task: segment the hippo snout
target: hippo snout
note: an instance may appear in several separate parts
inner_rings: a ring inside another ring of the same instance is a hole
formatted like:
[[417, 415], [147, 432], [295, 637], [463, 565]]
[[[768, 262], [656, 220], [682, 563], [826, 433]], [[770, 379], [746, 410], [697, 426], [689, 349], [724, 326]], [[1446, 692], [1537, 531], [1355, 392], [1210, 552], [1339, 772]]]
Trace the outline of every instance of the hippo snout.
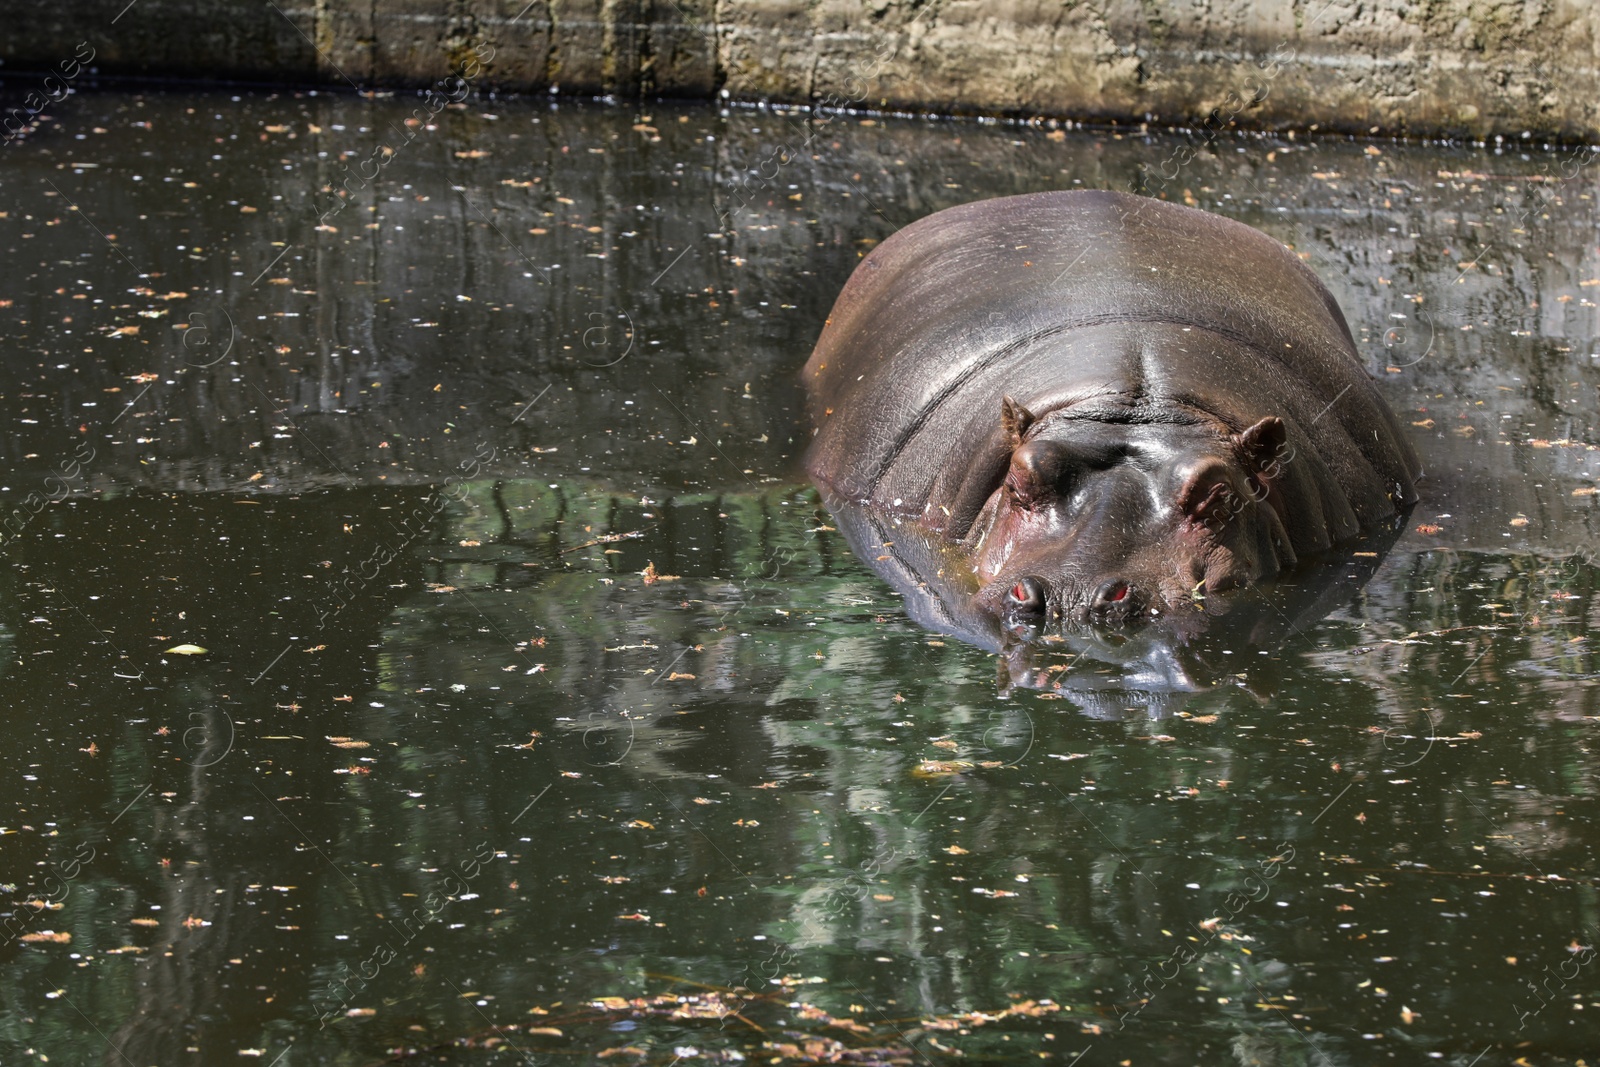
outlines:
[[[1003, 590], [996, 605], [1003, 624], [1010, 629], [1038, 627], [1051, 620], [1058, 619], [1069, 623], [1088, 623], [1100, 626], [1120, 627], [1144, 617], [1149, 601], [1134, 584], [1123, 578], [1115, 577], [1096, 583], [1084, 583], [1071, 590], [1065, 589], [1060, 581], [1054, 584], [1039, 576], [1025, 575], [996, 584]], [[997, 599], [992, 594], [978, 599], [992, 603]]]

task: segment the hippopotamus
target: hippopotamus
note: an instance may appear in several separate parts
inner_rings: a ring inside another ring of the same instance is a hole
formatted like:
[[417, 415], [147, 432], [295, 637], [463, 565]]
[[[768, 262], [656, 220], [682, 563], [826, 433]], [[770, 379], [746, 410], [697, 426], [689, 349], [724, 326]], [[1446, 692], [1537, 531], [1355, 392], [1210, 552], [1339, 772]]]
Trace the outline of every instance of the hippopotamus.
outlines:
[[1119, 192], [1076, 189], [991, 199], [941, 210], [893, 234], [859, 262], [832, 309], [804, 371], [814, 430], [805, 465], [832, 510], [860, 510], [847, 526], [909, 537], [940, 586], [939, 600], [966, 599], [953, 613], [990, 619], [1001, 634], [1034, 634], [1077, 627], [1122, 628], [1173, 615], [1216, 613], [1230, 591], [1278, 577], [1325, 551], [1394, 521], [1416, 502], [1417, 458], [1358, 355], [1340, 307], [1312, 271], [1286, 246], [1247, 225], [1199, 210]]

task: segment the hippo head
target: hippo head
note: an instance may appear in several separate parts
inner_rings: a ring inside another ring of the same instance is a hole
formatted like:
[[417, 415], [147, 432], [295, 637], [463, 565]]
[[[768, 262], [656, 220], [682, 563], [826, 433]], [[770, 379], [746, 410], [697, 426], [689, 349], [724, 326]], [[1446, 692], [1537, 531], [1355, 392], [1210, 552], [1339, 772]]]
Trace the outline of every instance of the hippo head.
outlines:
[[1236, 433], [1201, 415], [1145, 422], [1100, 409], [1067, 407], [1037, 417], [1007, 396], [1000, 417], [1011, 452], [998, 488], [991, 493], [968, 534], [972, 565], [980, 584], [975, 606], [997, 617], [1005, 631], [1017, 637], [1043, 626], [1122, 626], [1161, 617], [1219, 610], [1213, 595], [1277, 575], [1297, 562], [1286, 526], [1283, 485], [1293, 459], [1282, 420], [1268, 416]]

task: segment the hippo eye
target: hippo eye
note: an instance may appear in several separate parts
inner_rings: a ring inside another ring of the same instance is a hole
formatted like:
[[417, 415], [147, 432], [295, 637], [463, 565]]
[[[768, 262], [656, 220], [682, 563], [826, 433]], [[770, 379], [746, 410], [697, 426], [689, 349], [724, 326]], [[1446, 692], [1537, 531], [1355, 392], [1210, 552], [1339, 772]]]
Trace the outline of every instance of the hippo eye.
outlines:
[[1073, 474], [1072, 459], [1066, 448], [1059, 443], [1038, 441], [1025, 444], [1013, 454], [1004, 484], [1013, 502], [1022, 508], [1029, 509], [1066, 496], [1072, 488]]

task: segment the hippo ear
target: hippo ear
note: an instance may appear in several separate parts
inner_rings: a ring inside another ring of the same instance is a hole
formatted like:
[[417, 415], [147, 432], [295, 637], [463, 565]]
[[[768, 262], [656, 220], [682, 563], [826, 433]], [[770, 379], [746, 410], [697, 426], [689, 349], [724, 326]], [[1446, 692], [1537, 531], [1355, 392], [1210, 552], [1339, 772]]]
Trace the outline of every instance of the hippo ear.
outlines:
[[1267, 472], [1275, 475], [1278, 468], [1290, 458], [1285, 427], [1281, 419], [1273, 416], [1268, 416], [1230, 438], [1230, 442], [1246, 471], [1252, 474]]
[[1288, 446], [1286, 429], [1281, 419], [1268, 416], [1231, 438], [1231, 442], [1249, 480], [1251, 494], [1258, 500], [1274, 499], [1275, 488], [1283, 476], [1284, 468], [1294, 458], [1294, 450]]
[[1002, 412], [1001, 417], [1002, 427], [1012, 448], [1018, 447], [1027, 431], [1035, 420], [1035, 416], [1007, 394], [1002, 401]]

